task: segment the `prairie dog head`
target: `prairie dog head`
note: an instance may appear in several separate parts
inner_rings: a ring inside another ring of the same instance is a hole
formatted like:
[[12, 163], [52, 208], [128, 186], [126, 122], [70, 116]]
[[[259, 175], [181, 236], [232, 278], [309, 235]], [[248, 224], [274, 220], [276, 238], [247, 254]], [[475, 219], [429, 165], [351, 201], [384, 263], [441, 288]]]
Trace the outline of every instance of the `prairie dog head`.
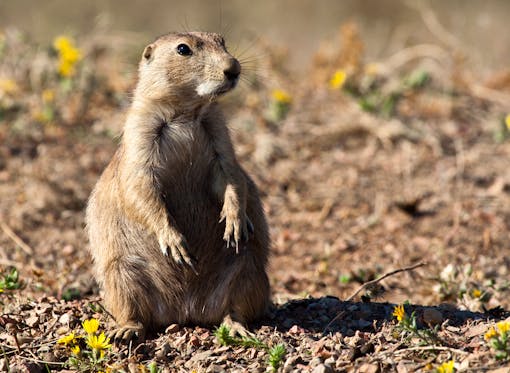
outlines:
[[139, 66], [139, 75], [138, 91], [147, 98], [159, 100], [187, 100], [187, 103], [207, 101], [232, 89], [236, 86], [241, 70], [240, 64], [226, 49], [224, 39], [218, 34], [213, 33], [192, 32], [188, 33], [171, 33], [160, 37], [145, 48]]

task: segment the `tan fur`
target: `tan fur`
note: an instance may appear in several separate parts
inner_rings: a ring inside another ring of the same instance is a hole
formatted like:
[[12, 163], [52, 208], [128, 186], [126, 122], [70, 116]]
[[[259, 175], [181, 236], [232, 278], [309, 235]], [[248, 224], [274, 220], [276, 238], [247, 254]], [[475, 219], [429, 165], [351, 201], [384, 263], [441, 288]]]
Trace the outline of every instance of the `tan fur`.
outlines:
[[[269, 303], [269, 287], [266, 271], [269, 241], [267, 225], [256, 187], [237, 162], [227, 127], [214, 98], [232, 87], [223, 71], [238, 64], [226, 50], [221, 35], [207, 33], [167, 34], [145, 48], [139, 68], [139, 79], [125, 126], [121, 144], [93, 191], [88, 204], [86, 218], [96, 277], [104, 289], [106, 305], [123, 331], [143, 333], [148, 329], [157, 329], [172, 323], [218, 324], [224, 319], [243, 324], [262, 315]], [[182, 43], [187, 44], [194, 53], [190, 56], [177, 54], [176, 47]], [[253, 233], [246, 242], [243, 238], [248, 236], [252, 225]]]

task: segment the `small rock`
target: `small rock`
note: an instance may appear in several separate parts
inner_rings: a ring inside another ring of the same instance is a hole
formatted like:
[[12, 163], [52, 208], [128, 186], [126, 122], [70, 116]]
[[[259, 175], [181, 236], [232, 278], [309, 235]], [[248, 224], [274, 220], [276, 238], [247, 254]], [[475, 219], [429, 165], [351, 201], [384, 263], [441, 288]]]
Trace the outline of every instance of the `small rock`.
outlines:
[[335, 365], [337, 359], [333, 356], [332, 356], [328, 358], [323, 362], [327, 365], [331, 365], [331, 366]]
[[366, 363], [362, 365], [361, 365], [358, 371], [360, 372], [358, 373], [377, 373], [381, 370], [379, 370], [379, 365]]
[[196, 353], [184, 364], [185, 367], [189, 369], [199, 362], [203, 362], [205, 361], [212, 355], [213, 351], [209, 350], [204, 351]]
[[303, 328], [298, 326], [299, 325], [294, 325], [289, 329], [289, 333], [292, 334], [300, 334], [304, 333], [304, 329]]
[[401, 361], [397, 364], [396, 371], [397, 369], [397, 373], [409, 373], [409, 369], [407, 368], [405, 363]]
[[69, 313], [64, 313], [66, 314], [61, 315], [59, 319], [59, 323], [63, 325], [69, 325], [70, 320], [71, 316]]
[[165, 333], [169, 333], [171, 334], [179, 331], [180, 329], [180, 325], [178, 324], [172, 324], [166, 328]]
[[286, 360], [283, 367], [283, 372], [289, 372], [293, 371], [297, 364], [303, 362], [300, 356], [298, 355], [293, 355], [295, 356], [291, 356], [288, 358]]
[[323, 359], [320, 358], [320, 357], [316, 357], [314, 358], [310, 361], [310, 365], [311, 367], [315, 367], [323, 363]]
[[435, 309], [431, 308], [428, 308], [423, 311], [423, 322], [428, 325], [434, 326], [436, 325], [440, 325], [443, 321], [443, 316], [441, 312]]
[[367, 342], [360, 347], [360, 351], [362, 355], [368, 354], [374, 352], [374, 344], [370, 342]]
[[312, 373], [329, 373], [334, 371], [330, 365], [322, 364], [318, 364], [312, 371]]
[[169, 344], [165, 342], [155, 353], [155, 357], [159, 360], [166, 360], [168, 352], [169, 353], [171, 349], [171, 348]]
[[193, 335], [190, 339], [189, 344], [196, 347], [200, 346], [201, 342], [199, 338], [197, 336]]
[[362, 354], [359, 347], [352, 347], [354, 348], [350, 348], [347, 357], [347, 359], [352, 362], [357, 359], [357, 358], [362, 356]]
[[25, 322], [28, 326], [32, 328], [40, 323], [38, 322], [40, 321], [38, 316], [35, 315], [27, 318], [26, 318]]

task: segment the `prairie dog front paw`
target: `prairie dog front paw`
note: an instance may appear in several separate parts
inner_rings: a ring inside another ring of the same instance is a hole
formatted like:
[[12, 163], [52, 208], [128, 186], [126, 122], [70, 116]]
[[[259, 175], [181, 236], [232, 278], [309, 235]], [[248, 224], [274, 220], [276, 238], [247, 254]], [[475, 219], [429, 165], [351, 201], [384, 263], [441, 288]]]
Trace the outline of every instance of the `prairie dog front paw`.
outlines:
[[172, 258], [176, 263], [181, 265], [186, 263], [198, 276], [198, 273], [195, 268], [193, 258], [189, 255], [189, 251], [186, 239], [183, 235], [177, 232], [171, 230], [160, 233], [158, 239], [159, 243], [162, 253], [166, 256], [170, 254]]
[[227, 243], [227, 247], [234, 246], [237, 254], [239, 250], [239, 241], [247, 242], [250, 234], [252, 234], [254, 230], [252, 223], [246, 214], [233, 207], [226, 203], [225, 203], [220, 215], [220, 222], [225, 221], [225, 230], [223, 238]]

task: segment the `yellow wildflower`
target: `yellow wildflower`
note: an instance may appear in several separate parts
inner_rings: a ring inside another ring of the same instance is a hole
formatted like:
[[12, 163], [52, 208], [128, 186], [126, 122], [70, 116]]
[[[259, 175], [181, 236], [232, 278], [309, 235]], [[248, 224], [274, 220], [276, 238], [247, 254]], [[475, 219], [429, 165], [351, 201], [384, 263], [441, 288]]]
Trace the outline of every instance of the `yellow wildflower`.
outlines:
[[93, 319], [85, 320], [82, 324], [83, 328], [90, 336], [90, 334], [94, 334], [98, 329], [99, 325], [99, 321], [97, 319], [91, 318]]
[[75, 342], [76, 338], [76, 337], [73, 331], [71, 333], [58, 339], [57, 343], [66, 345], [66, 346]]
[[404, 306], [402, 305], [397, 305], [399, 306], [395, 306], [392, 316], [395, 316], [399, 322], [400, 322], [405, 319], [406, 314], [405, 313]]
[[58, 70], [60, 75], [64, 77], [69, 77], [74, 75], [75, 71], [75, 65], [81, 60], [82, 56], [80, 50], [74, 46], [73, 42], [68, 38], [64, 36], [60, 36], [54, 39], [53, 45], [59, 56], [59, 63]]
[[498, 329], [500, 334], [508, 333], [509, 330], [510, 332], [510, 322], [506, 321], [501, 321], [496, 324], [497, 329]]
[[55, 94], [54, 90], [50, 89], [44, 89], [41, 96], [43, 101], [43, 102], [47, 104], [53, 102], [55, 98]]
[[283, 90], [279, 89], [274, 89], [271, 94], [274, 101], [281, 104], [289, 104], [292, 102], [292, 98], [291, 97], [288, 93]]
[[455, 364], [454, 360], [450, 360], [450, 361], [444, 363], [437, 367], [436, 370], [437, 373], [453, 373], [455, 370], [454, 364]]
[[493, 326], [485, 333], [484, 338], [487, 342], [488, 341], [493, 338], [497, 336], [498, 334]]
[[104, 333], [103, 331], [99, 336], [97, 336], [93, 334], [89, 334], [87, 337], [86, 342], [89, 347], [93, 349], [100, 350], [109, 349], [112, 345], [108, 342], [110, 342], [110, 338], [107, 338]]
[[74, 345], [76, 346], [71, 347], [71, 352], [75, 355], [79, 355], [81, 350], [80, 349], [79, 345]]
[[473, 289], [471, 292], [472, 297], [475, 298], [480, 298], [482, 294], [482, 291], [478, 289]]
[[329, 81], [329, 85], [331, 89], [335, 89], [337, 90], [342, 88], [345, 82], [347, 77], [347, 73], [343, 70], [337, 70], [333, 75]]
[[505, 118], [505, 124], [508, 130], [510, 130], [510, 114], [507, 114]]
[[19, 89], [17, 84], [14, 80], [10, 79], [0, 79], [0, 92], [2, 92], [8, 95], [12, 95], [16, 93]]

